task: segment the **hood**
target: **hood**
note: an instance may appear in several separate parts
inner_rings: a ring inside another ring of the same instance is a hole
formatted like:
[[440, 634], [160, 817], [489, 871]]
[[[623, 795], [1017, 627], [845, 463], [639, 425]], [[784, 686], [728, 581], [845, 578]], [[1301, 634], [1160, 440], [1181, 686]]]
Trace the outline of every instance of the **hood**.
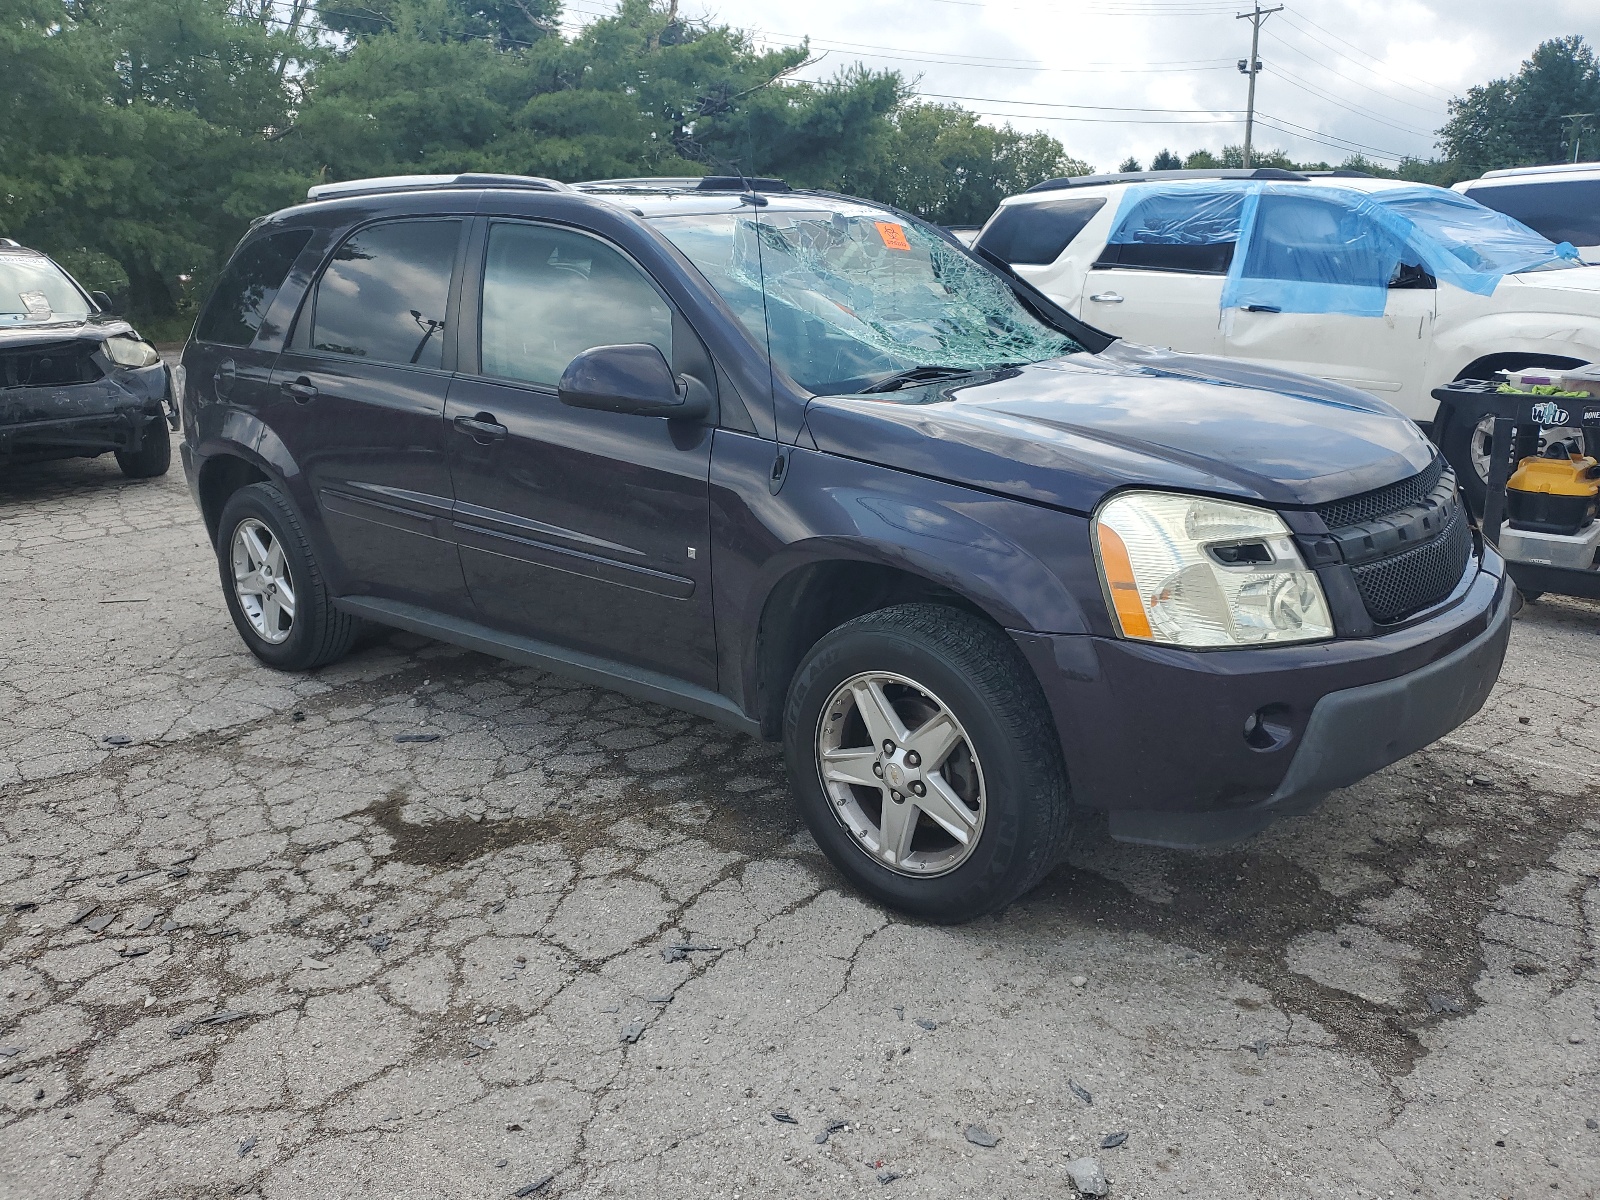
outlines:
[[125, 319], [107, 314], [95, 314], [84, 320], [61, 320], [12, 325], [0, 321], [0, 349], [20, 348], [30, 345], [55, 343], [73, 340], [91, 340], [99, 342], [111, 337], [135, 333], [134, 329]]
[[1215, 494], [1286, 507], [1312, 507], [1388, 485], [1422, 471], [1434, 457], [1432, 447], [1415, 425], [1383, 402], [1355, 390], [1288, 372], [1230, 360], [1176, 354], [1118, 342], [1099, 355], [1082, 354], [956, 381], [875, 396], [818, 397], [807, 408], [807, 425], [818, 450], [1088, 514], [1109, 491], [1126, 486], [1149, 486]]
[[1595, 267], [1568, 267], [1562, 270], [1523, 270], [1522, 274], [1508, 275], [1501, 280], [1502, 286], [1494, 291], [1494, 300], [1519, 312], [1556, 312], [1574, 317], [1600, 318], [1600, 270]]

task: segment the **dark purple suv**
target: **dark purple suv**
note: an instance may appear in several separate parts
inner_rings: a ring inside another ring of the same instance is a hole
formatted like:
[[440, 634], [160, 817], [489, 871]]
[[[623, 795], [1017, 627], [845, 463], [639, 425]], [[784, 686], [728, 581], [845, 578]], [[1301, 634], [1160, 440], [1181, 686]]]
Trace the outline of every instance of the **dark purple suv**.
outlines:
[[224, 592], [241, 637], [266, 664], [301, 671], [343, 655], [363, 620], [403, 628], [684, 709], [784, 743], [794, 795], [814, 837], [847, 877], [882, 901], [936, 920], [962, 920], [1016, 898], [1059, 861], [1075, 816], [1105, 810], [1116, 838], [1180, 848], [1237, 840], [1430, 743], [1478, 711], [1499, 672], [1515, 594], [1498, 556], [1476, 538], [1447, 467], [1410, 422], [1370, 396], [1288, 373], [1125, 345], [1074, 320], [1024, 283], [912, 216], [858, 200], [744, 179], [630, 179], [572, 186], [516, 176], [375, 179], [312, 189], [309, 202], [256, 223], [234, 255], [184, 352], [183, 463], [217, 549]]

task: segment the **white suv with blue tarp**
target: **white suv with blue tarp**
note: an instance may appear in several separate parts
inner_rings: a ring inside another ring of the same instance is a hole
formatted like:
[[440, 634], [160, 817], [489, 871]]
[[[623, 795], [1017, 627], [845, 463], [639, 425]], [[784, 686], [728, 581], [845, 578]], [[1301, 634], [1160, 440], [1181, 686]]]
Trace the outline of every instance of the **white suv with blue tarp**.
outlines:
[[[1152, 172], [1052, 180], [1002, 202], [975, 245], [1083, 320], [1127, 339], [1187, 352], [1262, 361], [1349, 386], [1387, 401], [1426, 428], [1439, 415], [1432, 389], [1459, 378], [1494, 378], [1497, 371], [1573, 367], [1600, 359], [1600, 269], [1583, 264], [1572, 245], [1554, 243], [1519, 222], [1450, 190], [1346, 172], [1300, 173], [1268, 168], [1250, 171]], [[1481, 502], [1491, 420], [1472, 412], [1433, 431], [1475, 504]]]

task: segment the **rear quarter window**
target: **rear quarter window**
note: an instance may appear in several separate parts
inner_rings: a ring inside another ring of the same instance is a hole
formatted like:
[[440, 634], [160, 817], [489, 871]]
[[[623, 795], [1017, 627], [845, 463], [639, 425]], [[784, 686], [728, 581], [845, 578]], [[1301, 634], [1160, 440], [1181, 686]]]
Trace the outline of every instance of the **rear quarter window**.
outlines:
[[1078, 197], [1031, 204], [1016, 204], [1002, 207], [978, 239], [977, 245], [1009, 264], [1046, 265], [1054, 262], [1107, 202], [1104, 197]]
[[1469, 198], [1507, 215], [1527, 226], [1554, 242], [1569, 242], [1576, 246], [1600, 246], [1600, 179], [1593, 179], [1469, 187], [1465, 193]]
[[197, 340], [243, 347], [252, 342], [295, 260], [311, 238], [311, 229], [297, 229], [278, 232], [251, 242], [238, 251], [225, 269], [196, 328]]

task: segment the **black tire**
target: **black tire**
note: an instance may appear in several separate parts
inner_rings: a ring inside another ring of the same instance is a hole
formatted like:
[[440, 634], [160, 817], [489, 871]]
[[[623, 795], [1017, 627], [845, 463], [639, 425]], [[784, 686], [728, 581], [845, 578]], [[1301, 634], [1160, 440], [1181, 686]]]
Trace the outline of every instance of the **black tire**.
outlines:
[[1528, 591], [1519, 589], [1524, 602], [1531, 603], [1538, 601], [1545, 593], [1541, 590]]
[[136, 479], [154, 478], [165, 475], [170, 467], [172, 454], [169, 428], [164, 417], [150, 418], [145, 428], [139, 451], [134, 452], [114, 451], [115, 458], [125, 477]]
[[[252, 653], [266, 665], [285, 671], [308, 670], [337, 660], [348, 652], [359, 630], [358, 621], [335, 607], [300, 520], [282, 492], [270, 483], [255, 483], [236, 491], [225, 504], [219, 522], [216, 548], [221, 582], [227, 606], [240, 636]], [[274, 643], [257, 632], [245, 612], [235, 585], [232, 556], [235, 534], [248, 519], [262, 523], [282, 550], [295, 596], [295, 609], [286, 640]]]
[[[1006, 905], [1037, 885], [1067, 850], [1072, 805], [1060, 745], [1042, 689], [1015, 645], [998, 627], [961, 609], [917, 602], [856, 617], [823, 637], [808, 653], [790, 684], [784, 716], [784, 748], [789, 777], [802, 818], [829, 859], [854, 885], [886, 905], [942, 924], [966, 921]], [[945, 874], [914, 878], [891, 869], [864, 847], [835, 811], [820, 775], [817, 738], [824, 707], [845, 682], [865, 672], [888, 672], [913, 681], [938, 697], [963, 726], [982, 766], [984, 818], [968, 856]]]

